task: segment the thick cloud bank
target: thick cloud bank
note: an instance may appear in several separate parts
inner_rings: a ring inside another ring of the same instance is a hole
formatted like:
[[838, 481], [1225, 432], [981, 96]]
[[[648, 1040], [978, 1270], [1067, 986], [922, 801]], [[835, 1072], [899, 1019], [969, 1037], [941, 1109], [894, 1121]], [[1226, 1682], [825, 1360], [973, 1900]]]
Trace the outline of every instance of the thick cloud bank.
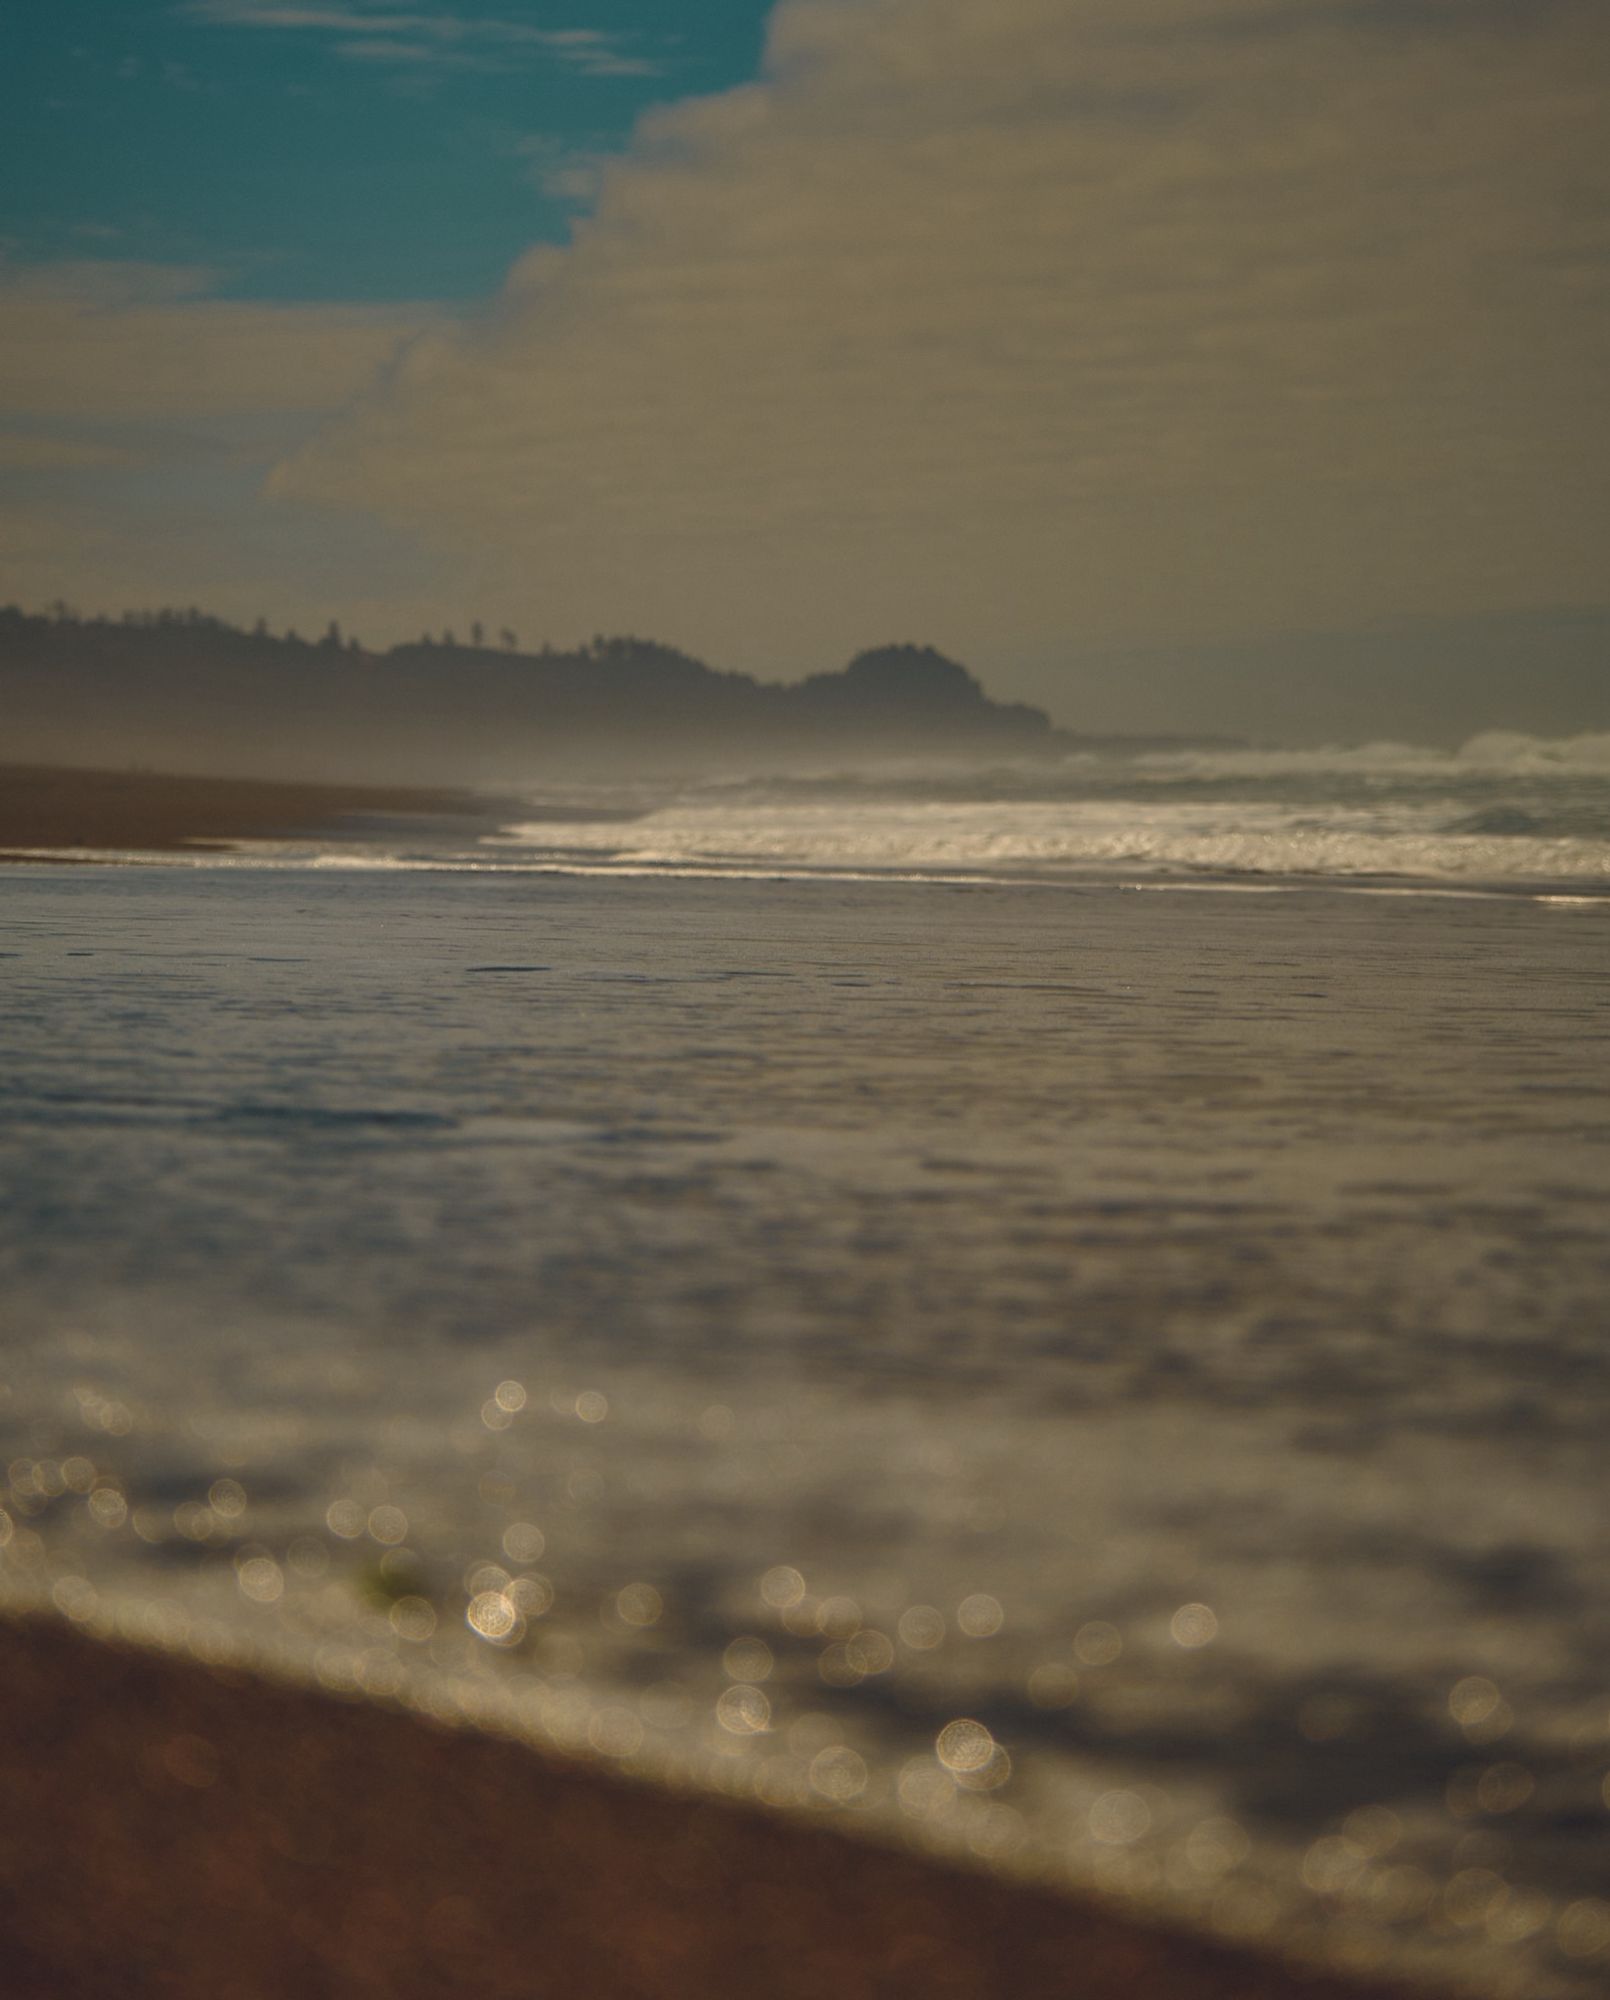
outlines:
[[1610, 287], [1610, 154], [1603, 143], [1610, 14], [1595, 0], [789, 0], [775, 14], [763, 81], [650, 118], [569, 249], [534, 251], [478, 326], [420, 343], [386, 383], [277, 472], [278, 493], [376, 512], [439, 545], [496, 615], [557, 632], [636, 628], [763, 669], [816, 664], [879, 636], [926, 635], [986, 664], [1064, 645], [1125, 644], [1598, 598], [1610, 459], [1610, 400], [1602, 392]]
[[247, 619], [263, 611], [304, 618], [311, 603], [361, 617], [378, 590], [410, 575], [366, 520], [350, 521], [337, 541], [317, 514], [267, 512], [257, 495], [265, 470], [304, 439], [320, 419], [360, 397], [408, 337], [440, 315], [427, 308], [257, 303], [217, 298], [218, 273], [205, 269], [106, 259], [32, 268], [0, 259], [0, 550], [4, 550], [4, 591], [39, 603], [54, 596], [112, 607], [193, 600]]

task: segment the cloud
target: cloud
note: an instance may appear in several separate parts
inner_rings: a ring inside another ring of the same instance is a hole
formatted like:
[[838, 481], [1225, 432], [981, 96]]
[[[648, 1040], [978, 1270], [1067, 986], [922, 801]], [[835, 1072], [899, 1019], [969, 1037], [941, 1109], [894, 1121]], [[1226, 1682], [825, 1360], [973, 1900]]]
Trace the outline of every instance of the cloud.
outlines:
[[373, 382], [406, 341], [441, 317], [426, 307], [365, 307], [244, 303], [212, 298], [217, 274], [198, 267], [88, 260], [33, 267], [0, 264], [0, 349], [7, 354], [0, 413], [119, 422], [196, 424], [222, 418], [319, 413], [336, 410]]
[[272, 462], [297, 448], [317, 422], [374, 382], [411, 337], [443, 320], [436, 309], [266, 305], [217, 299], [217, 275], [205, 269], [107, 260], [29, 267], [0, 262], [0, 545], [6, 550], [4, 593], [37, 604], [57, 596], [98, 605], [200, 602], [241, 617], [266, 609], [304, 621], [374, 611], [389, 600], [397, 617], [411, 614], [410, 593], [429, 588], [430, 563], [403, 538], [358, 521], [332, 524], [319, 509], [266, 509], [260, 487]]
[[0, 475], [10, 472], [43, 473], [97, 471], [126, 467], [135, 461], [128, 447], [109, 442], [41, 433], [0, 431]]
[[600, 146], [578, 146], [551, 134], [532, 134], [517, 140], [511, 149], [514, 156], [526, 162], [529, 182], [550, 200], [571, 206], [589, 206], [597, 200], [611, 155]]
[[541, 56], [594, 75], [652, 75], [661, 73], [664, 64], [635, 50], [632, 38], [595, 29], [544, 29], [529, 23], [460, 15], [443, 9], [410, 11], [356, 1], [324, 6], [281, 4], [281, 0], [185, 0], [180, 10], [187, 18], [214, 25], [280, 31], [311, 31], [337, 37], [331, 46], [338, 56], [352, 61], [482, 68], [506, 67], [510, 58]]
[[495, 70], [502, 66], [494, 60], [455, 50], [445, 50], [437, 46], [393, 40], [354, 40], [334, 43], [334, 53], [346, 60], [362, 63]]
[[277, 472], [275, 491], [375, 514], [424, 534], [523, 626], [645, 628], [744, 662], [792, 668], [877, 633], [925, 633], [983, 659], [1089, 641], [1116, 644], [1596, 597], [1610, 458], [1602, 369], [1610, 307], [1610, 154], [1602, 144], [1610, 13], [1589, 0], [993, 0], [785, 0], [758, 84], [649, 115], [568, 248], [533, 250], [478, 324], [418, 342], [385, 383]]

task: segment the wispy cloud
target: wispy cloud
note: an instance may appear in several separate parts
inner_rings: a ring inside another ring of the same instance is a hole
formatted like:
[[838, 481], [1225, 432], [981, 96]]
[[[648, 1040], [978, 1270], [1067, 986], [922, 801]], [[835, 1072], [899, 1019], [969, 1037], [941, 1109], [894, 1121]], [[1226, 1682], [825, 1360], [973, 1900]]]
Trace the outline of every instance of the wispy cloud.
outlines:
[[407, 68], [425, 67], [496, 71], [507, 66], [497, 58], [457, 49], [447, 49], [437, 45], [406, 41], [399, 38], [344, 41], [333, 43], [334, 53], [342, 59], [358, 63]]
[[597, 198], [611, 153], [598, 146], [577, 146], [550, 134], [533, 134], [516, 141], [510, 151], [526, 163], [526, 173], [531, 184], [552, 201], [569, 205], [591, 205]]
[[665, 63], [644, 51], [634, 38], [589, 28], [540, 28], [529, 23], [455, 13], [441, 9], [410, 11], [348, 0], [347, 4], [316, 6], [282, 4], [282, 0], [185, 0], [178, 10], [187, 18], [218, 26], [310, 33], [332, 37], [331, 48], [338, 57], [351, 61], [481, 68], [506, 67], [516, 60], [548, 59], [596, 76], [645, 76], [661, 73]]

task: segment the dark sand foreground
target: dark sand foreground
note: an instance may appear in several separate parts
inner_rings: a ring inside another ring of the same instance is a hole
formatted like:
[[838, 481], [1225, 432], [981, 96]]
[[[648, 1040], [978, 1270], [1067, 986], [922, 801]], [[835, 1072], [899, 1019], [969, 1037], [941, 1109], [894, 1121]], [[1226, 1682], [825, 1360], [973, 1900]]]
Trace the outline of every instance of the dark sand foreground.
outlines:
[[343, 2000], [435, 2000], [469, 1994], [495, 2000], [853, 2000], [955, 1995], [956, 2000], [1287, 2000], [1355, 2000], [1366, 1989], [1232, 1949], [1154, 1930], [1098, 1907], [860, 1844], [826, 1828], [666, 1793], [399, 1713], [144, 1652], [99, 1645], [53, 1620], [0, 1621], [0, 1758], [0, 1989], [8, 2000]]
[[327, 785], [0, 765], [0, 859], [17, 858], [20, 850], [105, 849], [155, 852], [219, 845], [248, 838], [361, 837], [366, 821], [463, 819], [481, 825], [489, 819], [495, 803], [469, 793], [417, 789]]

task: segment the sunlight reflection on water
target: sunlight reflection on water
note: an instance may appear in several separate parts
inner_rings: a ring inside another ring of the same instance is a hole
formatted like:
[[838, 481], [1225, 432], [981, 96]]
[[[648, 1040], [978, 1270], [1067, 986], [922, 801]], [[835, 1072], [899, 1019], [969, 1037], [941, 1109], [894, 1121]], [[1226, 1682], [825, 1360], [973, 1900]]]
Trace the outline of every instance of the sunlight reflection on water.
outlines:
[[1005, 1868], [1053, 1872], [1321, 1954], [1456, 1966], [1496, 1992], [1586, 1992], [1603, 1969], [1610, 1749], [1603, 1534], [1606, 1006], [1593, 934], [1516, 901], [1140, 898], [815, 884], [790, 887], [133, 870], [8, 881], [5, 1335], [0, 1552], [13, 1587], [83, 1625], [286, 1671], [791, 1810], [844, 1815]]

